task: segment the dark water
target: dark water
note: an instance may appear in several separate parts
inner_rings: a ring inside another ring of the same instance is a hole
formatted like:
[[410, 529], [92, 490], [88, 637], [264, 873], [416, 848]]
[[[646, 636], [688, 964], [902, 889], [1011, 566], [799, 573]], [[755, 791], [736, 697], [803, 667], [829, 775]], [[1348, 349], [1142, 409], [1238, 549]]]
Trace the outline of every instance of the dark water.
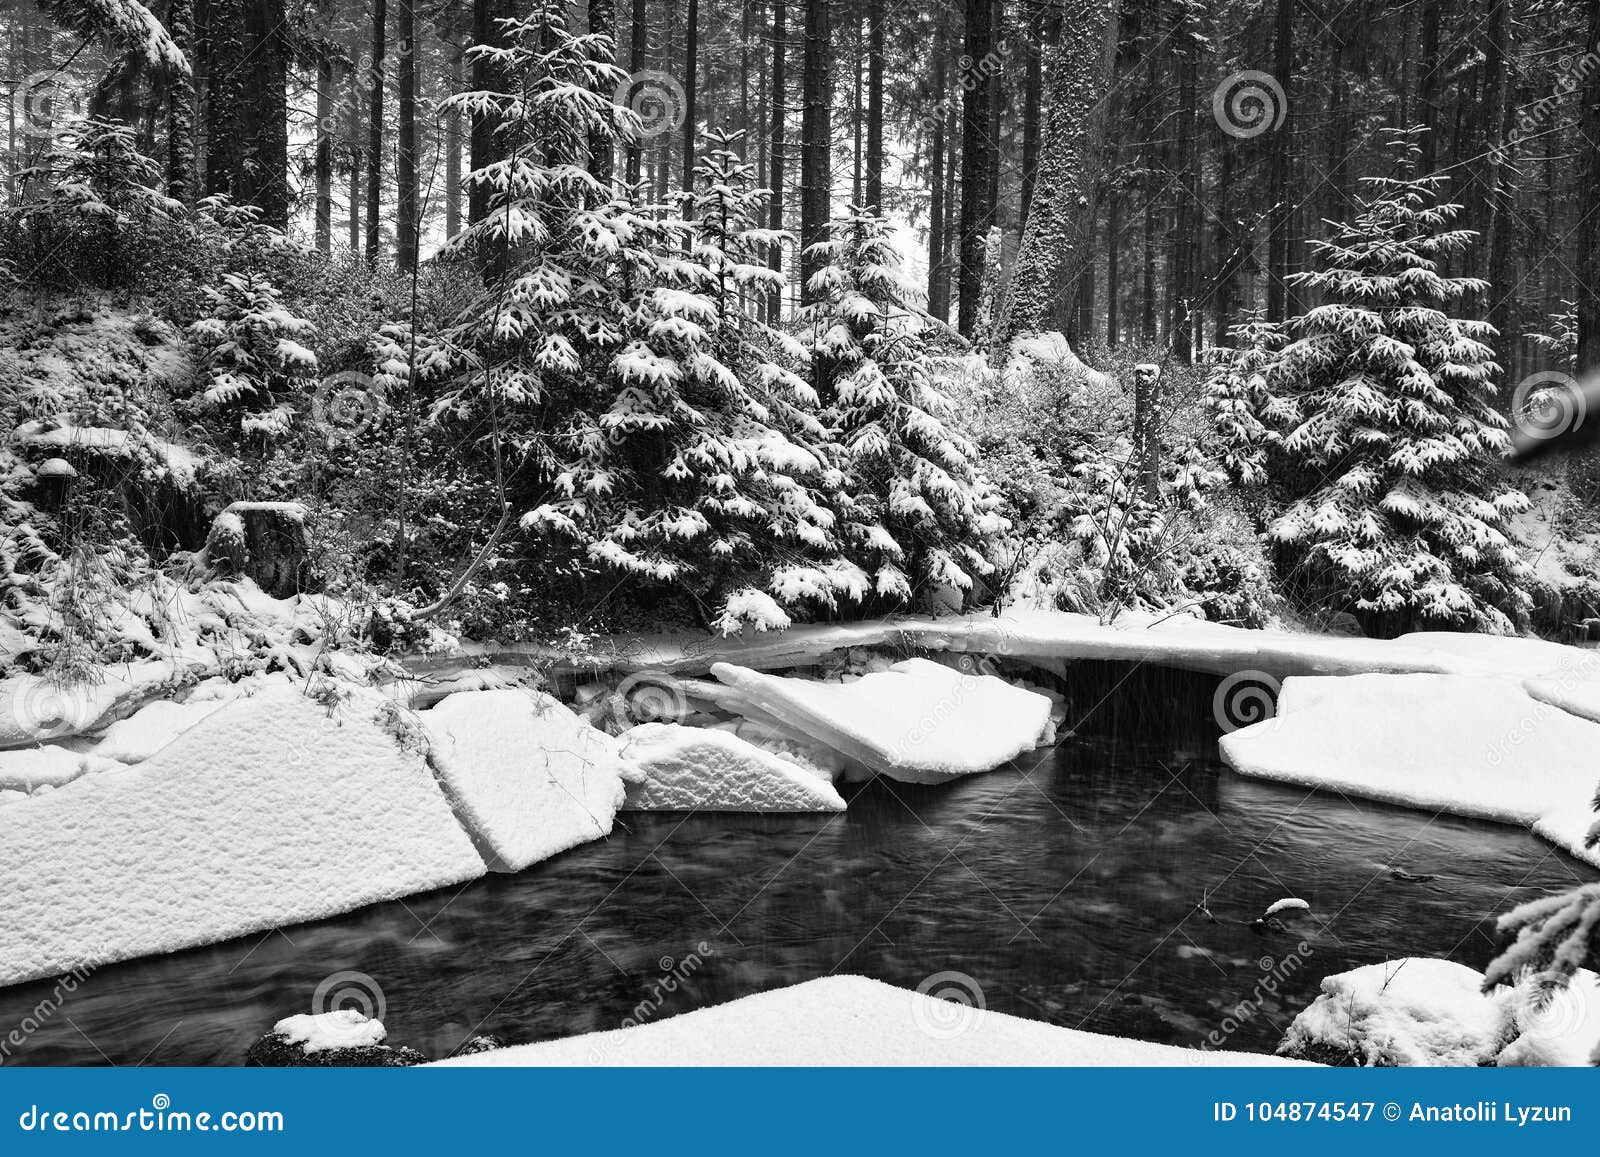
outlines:
[[[629, 816], [615, 836], [520, 873], [361, 911], [344, 918], [97, 971], [5, 1063], [237, 1064], [251, 1041], [280, 1017], [307, 1009], [317, 984], [340, 969], [364, 972], [381, 988], [391, 1040], [443, 1056], [476, 1031], [522, 1042], [618, 1027], [668, 968], [692, 973], [651, 1019], [832, 973], [860, 973], [911, 988], [943, 969], [974, 977], [989, 1007], [1052, 1023], [1167, 1042], [1197, 1044], [1305, 939], [1311, 952], [1228, 1040], [1231, 1048], [1269, 1052], [1325, 974], [1400, 955], [1446, 956], [1479, 968], [1492, 956], [1492, 916], [1522, 900], [1596, 875], [1522, 831], [1241, 780], [1214, 762], [1214, 736], [1186, 742], [1071, 739], [1031, 770], [1008, 770], [931, 788], [874, 782], [856, 790], [842, 816]], [[1303, 896], [1315, 909], [1284, 932], [1253, 932], [1248, 921], [1281, 896]], [[0, 991], [0, 1038], [52, 992], [49, 982]], [[1395, 879], [1389, 868], [1437, 878], [1423, 883]]]

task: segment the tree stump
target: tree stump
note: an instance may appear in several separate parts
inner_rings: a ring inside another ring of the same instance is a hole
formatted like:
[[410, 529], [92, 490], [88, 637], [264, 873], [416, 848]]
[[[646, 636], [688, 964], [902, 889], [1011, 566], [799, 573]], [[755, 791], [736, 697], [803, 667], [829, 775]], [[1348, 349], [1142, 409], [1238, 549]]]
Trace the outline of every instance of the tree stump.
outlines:
[[269, 595], [280, 598], [311, 589], [314, 579], [310, 558], [310, 545], [305, 526], [306, 508], [297, 502], [234, 502], [214, 518], [205, 547], [208, 562], [219, 571], [248, 577]]

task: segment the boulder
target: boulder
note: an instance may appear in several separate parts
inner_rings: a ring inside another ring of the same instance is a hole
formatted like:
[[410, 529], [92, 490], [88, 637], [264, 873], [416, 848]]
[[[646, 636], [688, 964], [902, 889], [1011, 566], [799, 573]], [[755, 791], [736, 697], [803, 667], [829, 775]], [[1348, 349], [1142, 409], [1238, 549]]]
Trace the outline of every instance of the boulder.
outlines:
[[616, 756], [616, 742], [547, 694], [515, 688], [456, 693], [419, 715], [430, 737], [430, 759], [460, 818], [475, 838], [492, 870], [513, 873], [576, 845], [608, 835], [623, 799], [623, 784]]
[[706, 729], [648, 722], [624, 732], [620, 738], [620, 757], [628, 780], [626, 809], [639, 811], [834, 812], [845, 810], [846, 805], [829, 778], [808, 766], [757, 746], [725, 729]]
[[987, 674], [961, 671], [927, 659], [913, 658], [842, 684], [773, 676], [722, 662], [711, 667], [721, 686], [713, 691], [720, 707], [806, 741], [829, 747], [846, 759], [888, 777], [909, 782], [932, 783], [996, 768], [1042, 744], [1053, 731], [1051, 699]]
[[245, 1055], [246, 1067], [403, 1067], [428, 1063], [428, 1057], [414, 1048], [386, 1045], [386, 1031], [381, 1021], [369, 1018], [352, 1008], [321, 1013], [296, 1015], [283, 1019], [252, 1045]]

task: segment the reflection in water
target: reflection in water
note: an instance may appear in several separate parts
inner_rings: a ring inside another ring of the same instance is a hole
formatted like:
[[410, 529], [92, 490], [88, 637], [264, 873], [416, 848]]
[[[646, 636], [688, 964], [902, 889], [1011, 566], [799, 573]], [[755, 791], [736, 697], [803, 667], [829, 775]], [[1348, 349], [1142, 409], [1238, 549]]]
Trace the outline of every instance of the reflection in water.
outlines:
[[[860, 973], [911, 988], [933, 973], [954, 969], [976, 978], [989, 1007], [1058, 1024], [1181, 1044], [1198, 1044], [1303, 937], [1312, 954], [1229, 1040], [1230, 1047], [1268, 1052], [1324, 975], [1395, 956], [1436, 954], [1482, 968], [1492, 953], [1492, 917], [1519, 901], [1595, 875], [1522, 831], [1246, 781], [1218, 767], [1205, 737], [1187, 743], [1070, 739], [1030, 770], [1008, 770], [931, 788], [876, 782], [854, 789], [848, 812], [836, 816], [628, 815], [613, 837], [512, 876], [363, 910], [344, 918], [97, 971], [6, 1063], [238, 1063], [252, 1040], [280, 1017], [306, 1009], [319, 980], [346, 968], [371, 975], [382, 989], [391, 1040], [443, 1056], [476, 1031], [523, 1042], [615, 1027], [637, 1011], [649, 1020], [831, 973]], [[0, 991], [0, 1039], [51, 992], [43, 983]], [[1248, 926], [1275, 898], [1305, 897], [1313, 913], [1289, 916], [1288, 930], [1259, 933]], [[686, 978], [655, 1008], [650, 991], [666, 969]], [[1390, 867], [1437, 878], [1422, 883], [1397, 880]]]

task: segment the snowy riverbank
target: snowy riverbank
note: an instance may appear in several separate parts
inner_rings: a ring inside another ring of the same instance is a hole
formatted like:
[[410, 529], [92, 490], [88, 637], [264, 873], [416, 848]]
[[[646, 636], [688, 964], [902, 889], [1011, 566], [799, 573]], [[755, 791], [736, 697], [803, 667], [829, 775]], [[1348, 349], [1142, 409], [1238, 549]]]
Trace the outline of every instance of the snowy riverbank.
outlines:
[[[1274, 717], [1224, 736], [1222, 754], [1245, 774], [1439, 811], [1524, 824], [1571, 852], [1600, 863], [1584, 846], [1600, 759], [1600, 723], [1552, 704], [1600, 697], [1600, 662], [1592, 652], [1531, 640], [1423, 634], [1386, 641], [1233, 629], [1187, 619], [1127, 619], [1109, 627], [1083, 616], [1026, 610], [1006, 615], [799, 627], [775, 636], [616, 641], [614, 669], [544, 673], [553, 695], [507, 682], [541, 678], [506, 662], [421, 682], [390, 684], [387, 696], [330, 673], [299, 686], [282, 677], [204, 682], [176, 701], [158, 697], [131, 713], [98, 714], [106, 694], [67, 700], [93, 708], [55, 716], [46, 743], [0, 752], [0, 888], [18, 898], [0, 941], [0, 983], [218, 941], [527, 866], [609, 832], [620, 809], [835, 812], [846, 806], [833, 781], [872, 773], [929, 785], [1003, 765], [1053, 741], [1058, 726], [1072, 727], [1074, 705], [1043, 684], [1069, 685], [1075, 660], [1114, 659], [1224, 675], [1212, 710], [1225, 731], [1237, 721], [1225, 695], [1245, 678], [1270, 694], [1285, 675]], [[670, 709], [668, 724], [619, 719], [615, 702], [643, 690]], [[40, 715], [38, 680], [0, 684], [18, 720]], [[154, 669], [123, 685], [164, 686]]]
[[1286, 1065], [1299, 1062], [1254, 1054], [1184, 1048], [1079, 1031], [944, 1000], [862, 977], [849, 975], [827, 977], [634, 1027], [483, 1052], [438, 1063], [449, 1066], [507, 1066], [554, 1067], [600, 1063], [619, 1066], [1116, 1066], [1193, 1066]]

